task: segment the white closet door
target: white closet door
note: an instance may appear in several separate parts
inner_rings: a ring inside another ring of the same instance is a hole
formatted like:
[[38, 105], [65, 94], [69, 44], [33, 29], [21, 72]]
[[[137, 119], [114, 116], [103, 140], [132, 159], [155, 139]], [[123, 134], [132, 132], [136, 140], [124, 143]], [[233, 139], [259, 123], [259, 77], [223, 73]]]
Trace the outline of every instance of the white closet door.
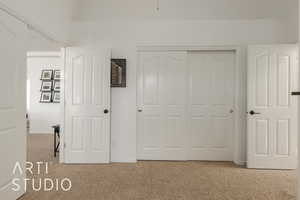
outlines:
[[83, 48], [69, 47], [66, 52], [67, 62], [65, 72], [65, 110], [65, 163], [108, 163], [110, 160], [110, 63], [111, 55], [110, 50], [106, 50], [95, 48]]
[[231, 51], [212, 51], [210, 52], [201, 51], [197, 52], [188, 52], [189, 84], [188, 120], [189, 128], [186, 132], [188, 136], [188, 160], [208, 160], [229, 161], [233, 161], [233, 115], [234, 101], [235, 57], [235, 53]]
[[295, 91], [299, 91], [299, 72], [298, 53], [298, 49], [296, 45], [275, 45], [273, 46], [250, 46], [248, 50], [248, 134], [248, 148], [247, 157], [248, 155], [247, 166], [251, 168], [294, 169], [297, 169], [297, 145], [298, 123], [298, 102], [299, 96], [291, 96], [291, 92]]
[[186, 103], [187, 87], [186, 64], [186, 52], [139, 52], [139, 59], [138, 86], [138, 159], [155, 160], [186, 160]]
[[[13, 173], [13, 169], [17, 162], [21, 164], [21, 166], [25, 171], [26, 153], [26, 109], [26, 48], [25, 41], [27, 41], [27, 29], [25, 25], [20, 23], [6, 14], [0, 11], [0, 62], [1, 68], [0, 77], [0, 91], [1, 95], [0, 102], [0, 156], [1, 160], [0, 169], [0, 199], [11, 200], [15, 200], [25, 193], [24, 180], [27, 174]], [[14, 191], [11, 189], [16, 187], [11, 182], [16, 178], [20, 180], [16, 182], [22, 187], [18, 191]]]

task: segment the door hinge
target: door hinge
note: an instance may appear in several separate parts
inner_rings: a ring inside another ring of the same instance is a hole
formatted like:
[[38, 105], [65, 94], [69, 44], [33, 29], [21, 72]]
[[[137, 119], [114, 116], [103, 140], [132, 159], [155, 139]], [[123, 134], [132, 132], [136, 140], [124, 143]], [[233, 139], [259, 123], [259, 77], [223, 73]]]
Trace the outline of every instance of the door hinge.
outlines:
[[66, 143], [64, 141], [64, 150], [66, 147]]

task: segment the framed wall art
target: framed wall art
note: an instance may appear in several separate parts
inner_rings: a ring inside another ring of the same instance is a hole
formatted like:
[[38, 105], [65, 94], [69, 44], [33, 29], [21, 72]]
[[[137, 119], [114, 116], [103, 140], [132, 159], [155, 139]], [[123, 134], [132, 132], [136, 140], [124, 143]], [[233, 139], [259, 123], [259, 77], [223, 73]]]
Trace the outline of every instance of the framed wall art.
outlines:
[[52, 81], [42, 81], [41, 90], [43, 92], [51, 92], [52, 88]]
[[42, 80], [52, 80], [53, 72], [53, 70], [42, 70], [41, 79]]
[[43, 103], [51, 103], [52, 93], [50, 92], [43, 92], [41, 93], [40, 102]]
[[111, 59], [111, 87], [126, 87], [126, 59]]
[[60, 80], [61, 78], [61, 71], [59, 70], [54, 70], [54, 78], [52, 79], [56, 80]]
[[59, 92], [60, 90], [60, 81], [54, 81], [53, 88], [54, 91]]
[[53, 95], [52, 102], [55, 103], [60, 103], [60, 92], [53, 92], [53, 93], [52, 97]]

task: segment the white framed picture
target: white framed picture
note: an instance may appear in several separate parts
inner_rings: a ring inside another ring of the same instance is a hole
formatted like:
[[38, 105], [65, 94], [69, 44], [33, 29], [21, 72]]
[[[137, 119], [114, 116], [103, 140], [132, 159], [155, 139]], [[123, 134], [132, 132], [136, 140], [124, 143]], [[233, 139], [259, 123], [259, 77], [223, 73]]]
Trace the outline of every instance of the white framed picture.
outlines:
[[51, 101], [52, 93], [50, 92], [43, 92], [41, 93], [40, 102], [43, 103], [51, 103]]
[[41, 90], [43, 92], [50, 92], [52, 89], [52, 81], [42, 81]]
[[55, 103], [60, 103], [60, 92], [53, 92], [53, 97], [52, 102]]
[[59, 70], [54, 70], [54, 80], [60, 80], [61, 78], [61, 71]]
[[54, 81], [53, 91], [54, 89], [54, 91], [58, 91], [59, 93], [60, 89], [60, 81]]
[[53, 70], [42, 70], [41, 80], [52, 80]]

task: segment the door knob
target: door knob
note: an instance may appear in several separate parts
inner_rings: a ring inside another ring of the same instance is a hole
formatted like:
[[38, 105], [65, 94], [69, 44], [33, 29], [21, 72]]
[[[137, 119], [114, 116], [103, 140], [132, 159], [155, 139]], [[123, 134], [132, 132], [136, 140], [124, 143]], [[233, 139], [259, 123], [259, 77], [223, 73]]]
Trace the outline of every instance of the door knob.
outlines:
[[110, 110], [106, 109], [104, 110], [104, 114], [106, 114], [110, 112], [108, 111]]
[[138, 112], [142, 112], [142, 109], [138, 109]]
[[256, 112], [252, 110], [248, 113], [251, 115], [262, 114], [257, 112]]

